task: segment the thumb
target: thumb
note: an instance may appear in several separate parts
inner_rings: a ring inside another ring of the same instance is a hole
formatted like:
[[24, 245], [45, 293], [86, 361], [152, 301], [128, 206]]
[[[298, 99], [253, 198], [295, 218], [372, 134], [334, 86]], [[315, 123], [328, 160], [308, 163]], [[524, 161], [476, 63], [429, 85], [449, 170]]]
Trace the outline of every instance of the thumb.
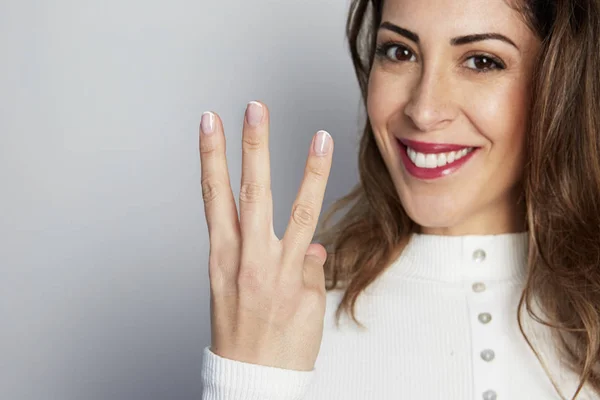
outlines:
[[306, 256], [310, 256], [315, 258], [319, 260], [320, 264], [324, 264], [327, 258], [327, 252], [324, 246], [320, 244], [316, 243], [311, 243], [308, 247], [307, 251], [306, 252]]
[[326, 289], [325, 284], [324, 266], [327, 258], [327, 252], [324, 246], [317, 243], [309, 245], [305, 254], [303, 273], [305, 284], [309, 287], [316, 288], [320, 293], [325, 293]]

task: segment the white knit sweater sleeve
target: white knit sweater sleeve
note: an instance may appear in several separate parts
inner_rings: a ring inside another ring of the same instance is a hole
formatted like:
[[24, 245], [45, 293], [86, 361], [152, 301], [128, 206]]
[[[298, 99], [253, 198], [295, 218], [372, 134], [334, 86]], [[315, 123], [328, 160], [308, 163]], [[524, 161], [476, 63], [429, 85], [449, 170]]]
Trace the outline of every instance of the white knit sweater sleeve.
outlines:
[[246, 363], [221, 357], [213, 353], [209, 346], [204, 349], [201, 373], [202, 400], [305, 400], [305, 396], [315, 373], [314, 369], [310, 371], [298, 371]]

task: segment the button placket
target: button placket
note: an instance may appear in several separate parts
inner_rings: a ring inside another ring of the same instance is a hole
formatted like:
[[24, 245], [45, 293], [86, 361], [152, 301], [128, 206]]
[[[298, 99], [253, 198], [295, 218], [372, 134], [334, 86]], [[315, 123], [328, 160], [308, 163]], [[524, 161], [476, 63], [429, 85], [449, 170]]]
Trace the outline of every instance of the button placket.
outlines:
[[492, 317], [490, 313], [484, 312], [485, 313], [480, 313], [478, 316], [478, 321], [482, 324], [487, 324], [491, 321]]
[[[487, 346], [493, 345], [494, 331], [490, 330], [491, 326], [488, 326], [492, 320], [491, 310], [482, 307], [486, 299], [489, 298], [485, 293], [489, 289], [486, 283], [480, 279], [474, 279], [471, 283], [471, 292], [470, 301], [473, 303], [471, 309], [475, 312], [473, 316], [473, 344], [474, 368], [475, 387], [479, 394], [483, 400], [497, 400], [497, 394], [493, 389], [495, 363], [493, 361], [496, 357], [495, 351]], [[485, 249], [476, 247], [471, 254], [471, 262], [473, 274], [473, 278], [484, 275], [477, 270], [485, 270], [486, 266], [485, 262], [488, 257]]]
[[495, 353], [493, 350], [489, 349], [484, 349], [486, 350], [481, 351], [480, 355], [482, 360], [486, 361], [487, 362], [491, 362], [495, 357]]
[[481, 249], [478, 249], [474, 251], [472, 256], [474, 261], [480, 263], [484, 261], [486, 257], [486, 253], [485, 251]]
[[482, 395], [482, 399], [485, 400], [495, 400], [497, 399], [497, 395], [495, 391], [491, 390], [486, 390]]
[[486, 290], [486, 285], [482, 282], [476, 282], [472, 284], [472, 288], [473, 292], [478, 293], [480, 293]]

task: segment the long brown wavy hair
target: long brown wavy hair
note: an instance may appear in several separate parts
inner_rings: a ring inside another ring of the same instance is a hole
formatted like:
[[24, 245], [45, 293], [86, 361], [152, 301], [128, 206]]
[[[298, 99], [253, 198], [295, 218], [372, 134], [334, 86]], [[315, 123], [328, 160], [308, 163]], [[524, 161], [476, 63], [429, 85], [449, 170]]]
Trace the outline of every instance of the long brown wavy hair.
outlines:
[[[600, 0], [522, 0], [517, 8], [530, 28], [541, 40], [540, 54], [534, 71], [528, 134], [526, 141], [527, 162], [523, 177], [529, 247], [527, 280], [520, 300], [517, 316], [521, 332], [540, 360], [539, 356], [524, 332], [521, 320], [523, 305], [533, 319], [552, 328], [557, 344], [569, 366], [581, 378], [573, 400], [587, 383], [600, 395], [600, 141], [598, 137], [600, 126]], [[315, 237], [329, 251], [325, 267], [327, 291], [343, 287], [344, 294], [335, 314], [338, 322], [342, 312], [349, 313], [358, 326], [364, 326], [356, 319], [355, 304], [362, 291], [378, 277], [399, 254], [418, 227], [405, 212], [391, 178], [376, 144], [367, 114], [359, 148], [359, 183], [346, 195], [335, 202], [325, 213]], [[383, 0], [352, 0], [346, 24], [346, 34], [366, 116], [367, 86], [374, 55], [376, 34], [382, 15]], [[533, 299], [545, 317], [537, 316], [532, 307]], [[332, 226], [332, 217], [343, 210], [343, 216]]]

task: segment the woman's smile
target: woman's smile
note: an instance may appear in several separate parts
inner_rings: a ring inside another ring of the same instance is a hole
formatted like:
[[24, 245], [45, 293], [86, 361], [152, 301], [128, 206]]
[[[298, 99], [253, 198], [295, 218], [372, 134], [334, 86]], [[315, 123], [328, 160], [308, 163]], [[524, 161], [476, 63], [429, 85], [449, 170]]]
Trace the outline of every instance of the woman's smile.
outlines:
[[[400, 157], [406, 171], [417, 179], [428, 180], [436, 179], [448, 176], [457, 172], [474, 156], [479, 148], [453, 145], [439, 144], [432, 144], [420, 142], [412, 142], [411, 145], [404, 144], [403, 141], [396, 141], [399, 151]], [[432, 147], [427, 152], [426, 147]]]

